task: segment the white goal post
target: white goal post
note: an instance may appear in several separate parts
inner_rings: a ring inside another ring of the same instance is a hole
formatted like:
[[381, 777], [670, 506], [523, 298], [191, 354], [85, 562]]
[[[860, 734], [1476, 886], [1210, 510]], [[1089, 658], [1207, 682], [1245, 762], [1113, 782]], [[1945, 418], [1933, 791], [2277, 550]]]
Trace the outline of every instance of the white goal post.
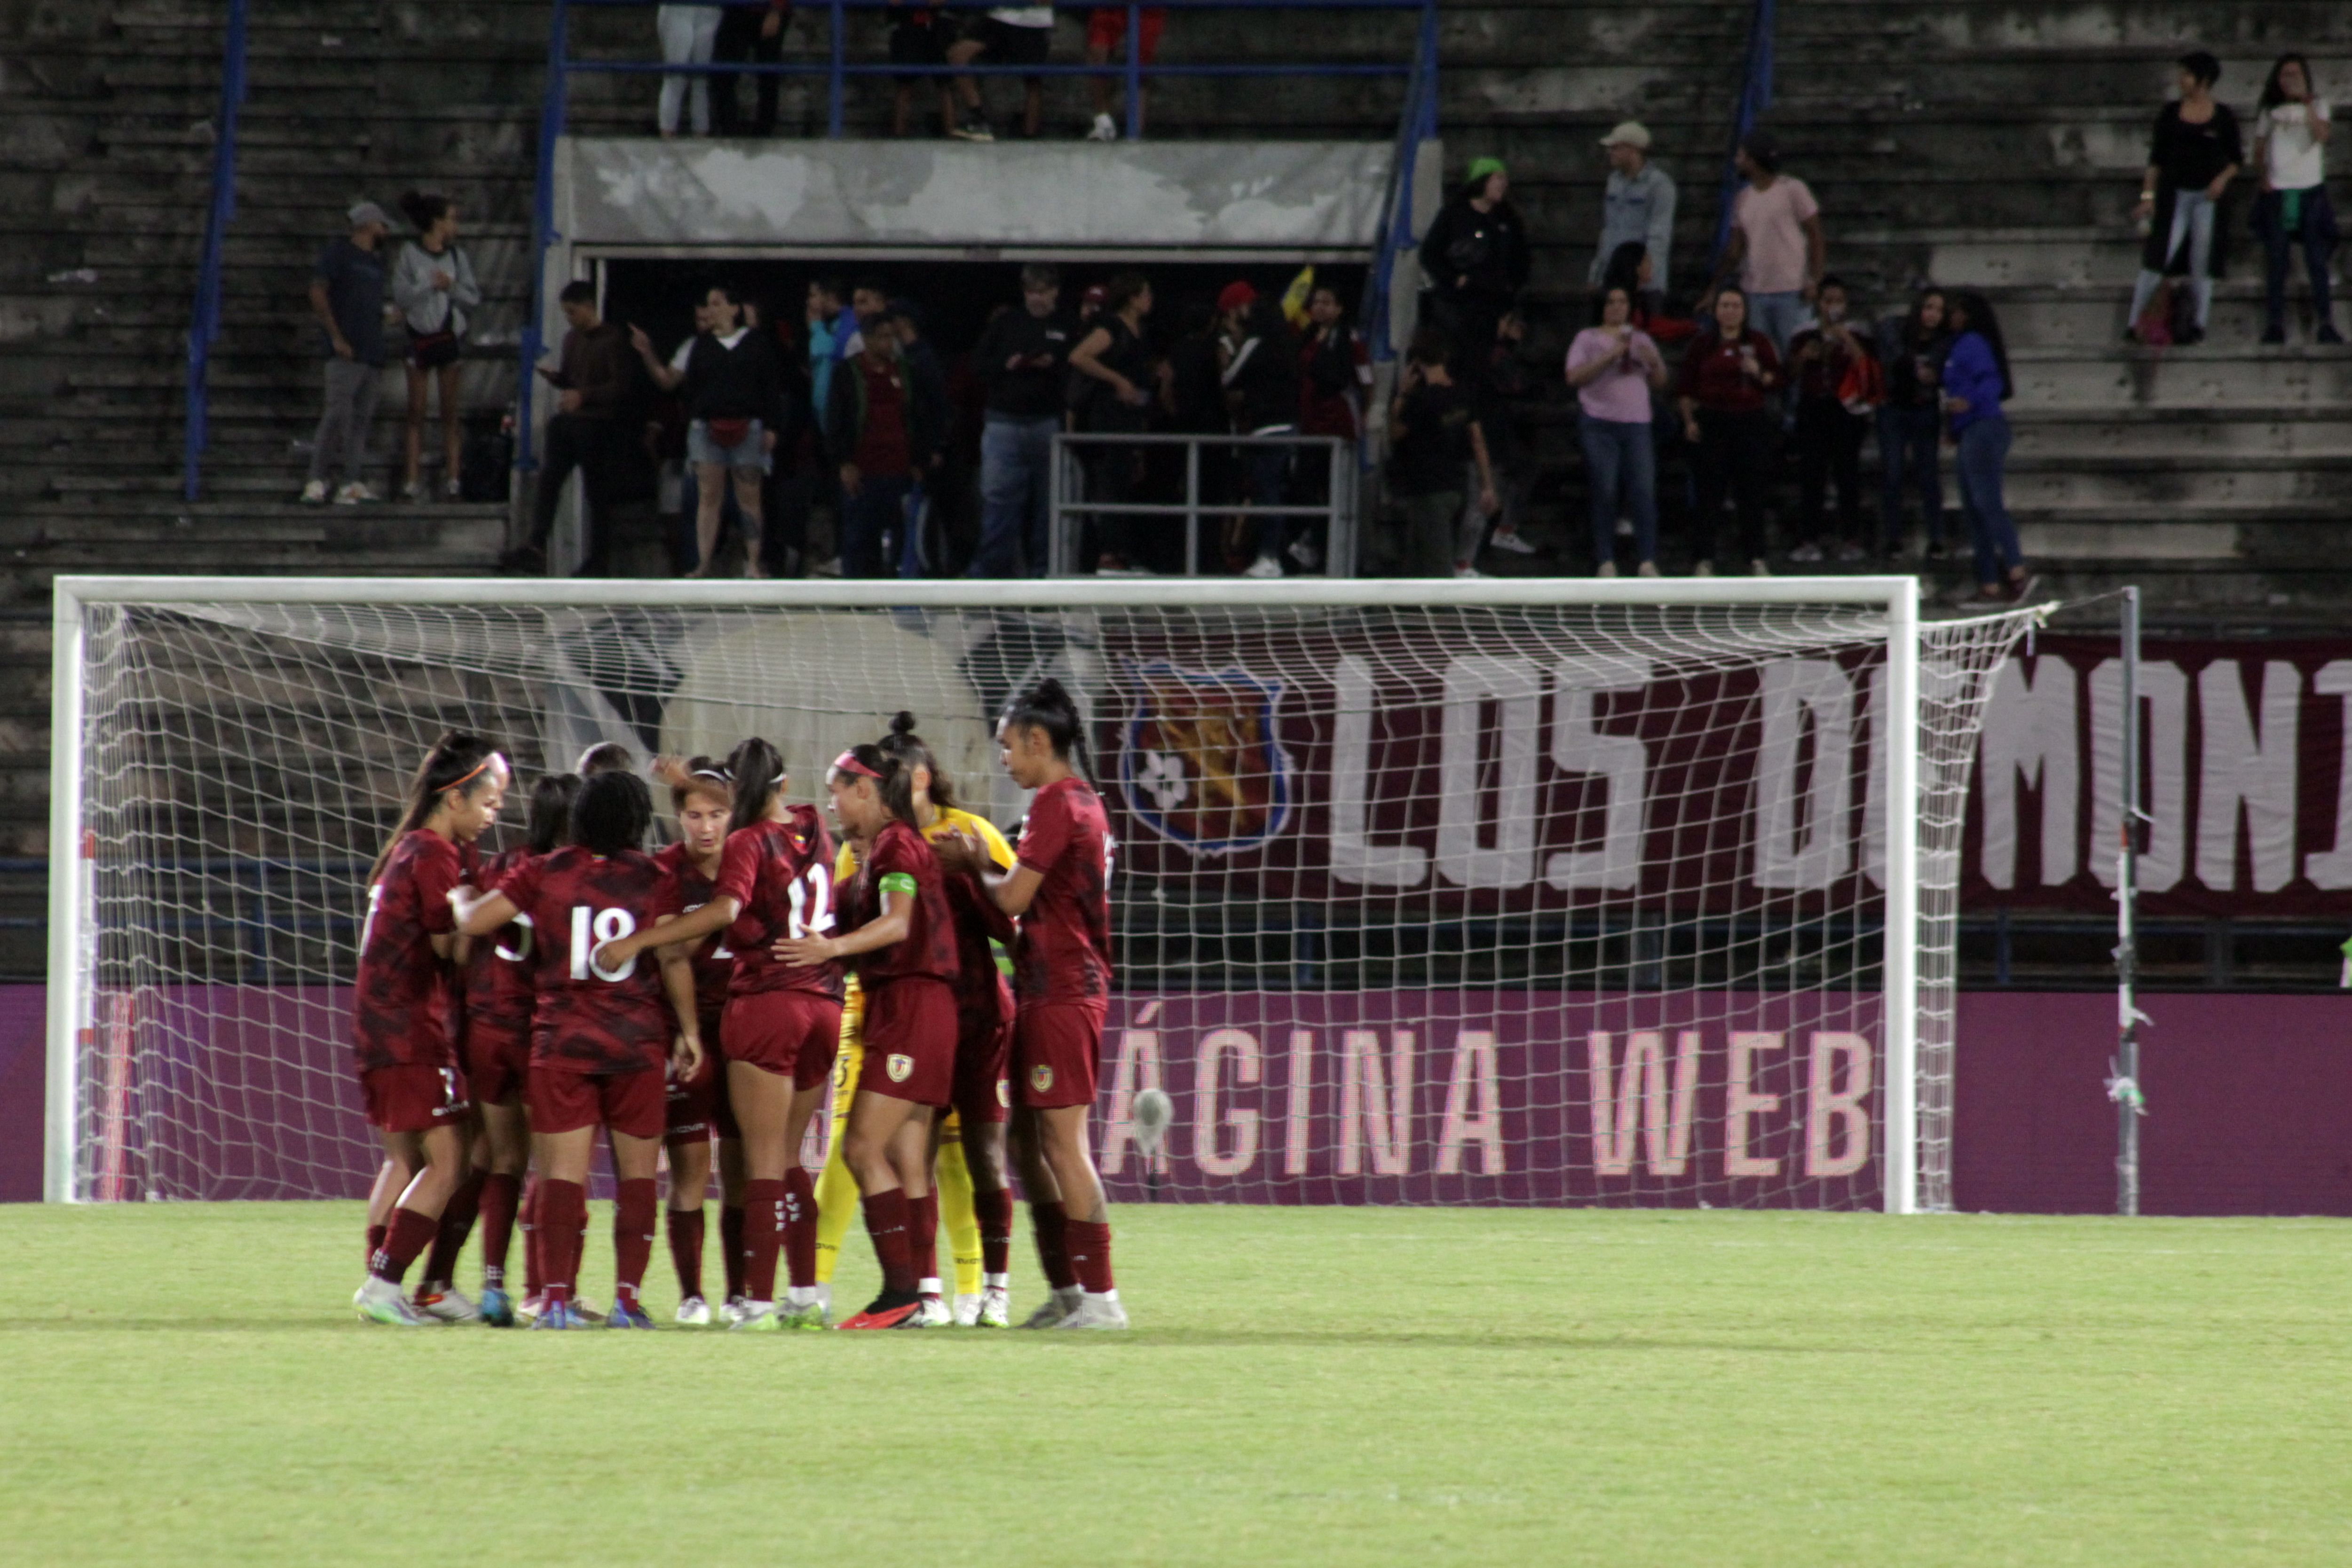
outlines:
[[810, 798], [826, 749], [911, 708], [971, 801], [1011, 830], [1021, 804], [994, 766], [989, 719], [1014, 684], [1050, 672], [1078, 693], [1123, 858], [1113, 885], [1129, 997], [1106, 1040], [1104, 1164], [1115, 1189], [1172, 1168], [1124, 1130], [1134, 1092], [1181, 1087], [1175, 1195], [1237, 1201], [1749, 1203], [1917, 1210], [1949, 1207], [1952, 953], [1960, 814], [1988, 680], [2033, 612], [1922, 622], [1916, 579], [702, 582], [84, 577], [56, 580], [46, 1197], [54, 1201], [347, 1192], [357, 1095], [339, 1081], [352, 908], [406, 770], [439, 727], [515, 737], [518, 776], [564, 767], [582, 738], [713, 750], [755, 730], [783, 741], [797, 797]]

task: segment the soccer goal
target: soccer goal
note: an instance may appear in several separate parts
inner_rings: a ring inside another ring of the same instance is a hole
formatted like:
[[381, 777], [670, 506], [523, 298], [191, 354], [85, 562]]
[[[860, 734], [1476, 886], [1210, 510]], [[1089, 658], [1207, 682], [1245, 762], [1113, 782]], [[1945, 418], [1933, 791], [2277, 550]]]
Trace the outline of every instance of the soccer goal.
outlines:
[[[817, 798], [824, 760], [911, 710], [967, 804], [1013, 829], [1022, 803], [995, 763], [992, 716], [1022, 684], [1054, 674], [1089, 708], [1087, 758], [1118, 839], [1112, 886], [1118, 986], [1105, 1039], [1098, 1156], [1116, 1197], [1248, 1202], [1695, 1205], [1911, 1210], [1948, 1207], [1956, 892], [1964, 794], [1988, 681], [2031, 613], [1922, 622], [1911, 578], [1801, 580], [742, 584], [68, 578], [57, 582], [47, 1196], [61, 1200], [359, 1196], [374, 1164], [349, 1063], [347, 1007], [368, 871], [418, 756], [451, 727], [497, 737], [524, 781], [610, 739], [639, 754], [717, 752], [756, 732], [784, 750], [796, 800]], [[1139, 1137], [1129, 1108], [1151, 1087], [1174, 1102], [1165, 1137]]]

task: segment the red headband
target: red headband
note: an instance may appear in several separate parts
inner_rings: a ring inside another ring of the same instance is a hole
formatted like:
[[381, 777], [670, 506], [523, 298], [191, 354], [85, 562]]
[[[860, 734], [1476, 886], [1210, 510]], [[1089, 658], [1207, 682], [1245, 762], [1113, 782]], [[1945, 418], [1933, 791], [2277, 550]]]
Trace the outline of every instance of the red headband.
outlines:
[[491, 762], [498, 759], [499, 754], [493, 753], [473, 769], [450, 784], [441, 787], [441, 792], [460, 788], [486, 770]]
[[858, 760], [853, 749], [844, 751], [832, 764], [832, 770], [873, 779], [880, 782], [883, 777], [878, 771]]

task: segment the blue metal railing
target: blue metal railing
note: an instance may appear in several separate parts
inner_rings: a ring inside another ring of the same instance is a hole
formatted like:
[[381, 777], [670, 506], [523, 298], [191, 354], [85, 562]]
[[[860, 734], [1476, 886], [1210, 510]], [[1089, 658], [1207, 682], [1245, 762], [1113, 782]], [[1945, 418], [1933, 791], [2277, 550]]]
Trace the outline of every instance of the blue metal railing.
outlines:
[[247, 0], [229, 0], [224, 56], [221, 109], [214, 154], [210, 207], [188, 340], [183, 487], [184, 499], [194, 502], [199, 491], [201, 458], [208, 440], [208, 381], [210, 354], [220, 330], [223, 256], [226, 232], [234, 212], [239, 113], [247, 93]]
[[[1374, 360], [1386, 362], [1394, 357], [1390, 302], [1395, 267], [1402, 253], [1414, 242], [1412, 227], [1415, 192], [1415, 168], [1421, 144], [1435, 137], [1437, 126], [1437, 16], [1433, 5], [1423, 11], [1406, 99], [1402, 110], [1389, 186], [1384, 194], [1378, 251], [1359, 314], [1366, 344]], [[1370, 423], [1366, 421], [1366, 454], [1370, 453]]]
[[1742, 179], [1736, 165], [1739, 147], [1773, 99], [1775, 0], [1753, 0], [1741, 86], [1721, 187], [1717, 225], [1710, 254], [1710, 263], [1718, 265], [1728, 243], [1733, 209]]
[[[845, 88], [851, 77], [1122, 76], [1126, 93], [1126, 136], [1139, 137], [1143, 82], [1149, 78], [1405, 77], [1410, 84], [1399, 137], [1400, 155], [1383, 202], [1377, 280], [1383, 319], [1386, 290], [1397, 251], [1410, 242], [1412, 151], [1435, 127], [1437, 0], [1128, 0], [1124, 65], [1081, 63], [925, 65], [850, 59], [845, 49], [848, 13], [900, 8], [901, 0], [822, 0], [805, 7], [829, 18], [825, 59], [690, 64], [635, 60], [573, 61], [569, 55], [569, 12], [575, 8], [651, 8], [657, 0], [553, 0], [533, 213], [531, 299], [521, 336], [518, 401], [516, 467], [525, 472], [536, 468], [531, 422], [535, 367], [545, 350], [545, 257], [554, 242], [552, 195], [555, 148], [567, 122], [569, 78], [577, 73], [703, 76], [823, 76], [827, 83], [826, 135], [837, 139], [844, 134]], [[1141, 59], [1141, 17], [1146, 10], [1412, 11], [1422, 16], [1412, 59], [1402, 62], [1147, 64]], [[929, 0], [933, 9], [980, 10], [1003, 0]], [[1102, 8], [1089, 0], [1055, 0], [1056, 10], [1088, 12]], [[720, 0], [728, 7], [765, 7], [768, 0]]]

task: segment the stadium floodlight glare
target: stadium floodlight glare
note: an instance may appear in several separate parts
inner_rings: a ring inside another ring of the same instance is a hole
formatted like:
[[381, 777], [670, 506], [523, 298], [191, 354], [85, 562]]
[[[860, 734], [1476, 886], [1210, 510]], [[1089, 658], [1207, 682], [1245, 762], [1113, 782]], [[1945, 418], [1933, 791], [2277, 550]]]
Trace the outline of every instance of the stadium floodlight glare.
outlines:
[[1087, 758], [1118, 840], [1112, 885], [1118, 983], [1104, 1042], [1101, 1160], [1115, 1197], [1163, 1178], [1171, 1196], [1235, 1201], [1700, 1204], [1915, 1210], [1949, 1206], [1952, 972], [1961, 810], [1988, 681], [2033, 613], [1922, 622], [1913, 578], [758, 583], [65, 577], [57, 580], [47, 1194], [53, 1200], [358, 1195], [374, 1165], [348, 1067], [347, 1002], [367, 873], [415, 762], [445, 728], [499, 737], [524, 781], [610, 739], [636, 751], [720, 751], [749, 732], [780, 744], [799, 800], [822, 794], [821, 762], [910, 709], [967, 803], [1009, 827], [1023, 804], [995, 762], [993, 714], [1022, 684], [1053, 674], [1088, 710]]

